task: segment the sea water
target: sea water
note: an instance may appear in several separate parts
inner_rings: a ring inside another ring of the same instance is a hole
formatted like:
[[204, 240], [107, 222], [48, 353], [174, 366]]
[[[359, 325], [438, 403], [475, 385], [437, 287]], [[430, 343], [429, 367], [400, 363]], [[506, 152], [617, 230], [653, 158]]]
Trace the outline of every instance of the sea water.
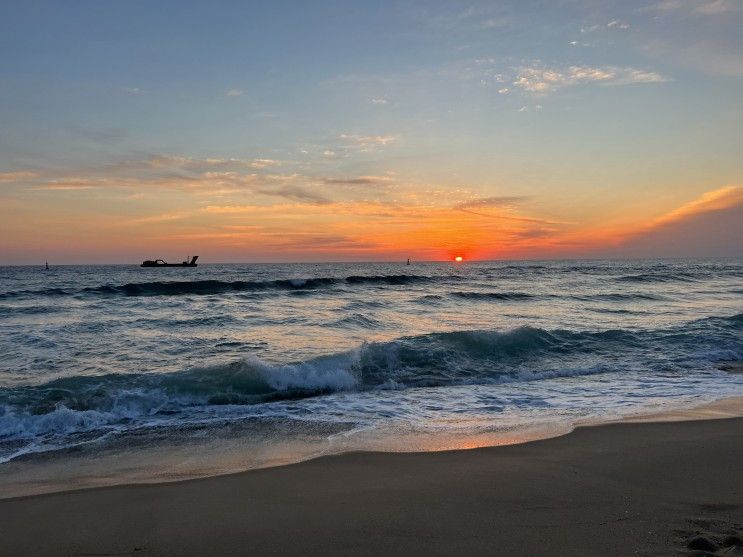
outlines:
[[456, 263], [230, 264], [202, 264], [195, 268], [141, 268], [136, 265], [0, 267], [0, 495], [127, 481], [174, 479], [273, 465], [351, 450], [431, 450], [511, 443], [569, 431], [575, 424], [692, 405], [743, 393], [743, 260], [470, 262]]

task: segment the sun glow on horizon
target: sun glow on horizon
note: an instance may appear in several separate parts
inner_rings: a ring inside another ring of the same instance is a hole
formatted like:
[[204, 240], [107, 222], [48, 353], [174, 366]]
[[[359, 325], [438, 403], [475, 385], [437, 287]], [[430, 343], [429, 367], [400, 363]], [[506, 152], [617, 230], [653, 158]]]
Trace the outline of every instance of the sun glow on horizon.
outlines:
[[463, 262], [463, 257], [461, 256], [456, 256], [454, 259], [455, 262], [459, 263]]

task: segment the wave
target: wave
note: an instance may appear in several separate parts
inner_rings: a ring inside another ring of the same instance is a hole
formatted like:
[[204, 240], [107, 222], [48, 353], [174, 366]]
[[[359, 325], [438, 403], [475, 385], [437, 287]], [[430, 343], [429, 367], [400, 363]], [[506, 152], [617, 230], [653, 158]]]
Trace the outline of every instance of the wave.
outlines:
[[27, 296], [67, 296], [71, 295], [130, 296], [166, 296], [189, 295], [208, 295], [235, 292], [256, 292], [270, 290], [282, 290], [291, 291], [319, 289], [337, 286], [374, 285], [395, 286], [429, 282], [437, 279], [433, 277], [414, 275], [385, 275], [363, 276], [352, 275], [345, 277], [326, 277], [287, 279], [263, 281], [232, 281], [210, 280], [186, 281], [158, 281], [139, 283], [129, 283], [121, 285], [106, 285], [76, 289], [52, 288], [34, 291], [26, 290], [0, 293], [0, 299]]
[[613, 302], [636, 301], [661, 301], [667, 299], [663, 296], [654, 294], [640, 293], [606, 293], [604, 294], [582, 295], [571, 296], [574, 299], [584, 301], [609, 301]]
[[348, 327], [355, 327], [363, 329], [370, 329], [383, 327], [384, 325], [380, 320], [376, 319], [369, 315], [365, 315], [360, 313], [353, 313], [353, 314], [346, 316], [331, 323], [330, 326], [337, 327], [344, 329]]
[[486, 292], [464, 291], [459, 292], [454, 292], [450, 293], [450, 296], [460, 298], [475, 300], [495, 300], [508, 301], [527, 300], [536, 298], [536, 295], [520, 292]]
[[270, 364], [252, 355], [233, 362], [169, 373], [112, 374], [101, 376], [73, 376], [41, 384], [0, 389], [0, 441], [84, 432], [175, 419], [179, 420], [216, 407], [232, 407], [308, 397], [341, 391], [532, 381], [548, 378], [602, 373], [656, 370], [666, 373], [713, 368], [721, 362], [743, 361], [743, 313], [730, 317], [709, 318], [666, 329], [641, 330], [569, 331], [524, 327], [508, 331], [453, 331], [406, 337], [384, 342], [366, 343], [354, 350], [283, 365]]
[[701, 277], [692, 273], [675, 272], [673, 273], [664, 274], [646, 273], [626, 275], [615, 277], [615, 280], [621, 282], [644, 283], [656, 283], [679, 282], [694, 282]]
[[50, 306], [39, 306], [35, 305], [31, 306], [10, 306], [0, 305], [0, 315], [33, 315], [57, 313], [63, 311], [61, 308]]
[[[553, 294], [532, 294], [524, 292], [500, 292], [458, 291], [448, 293], [450, 297], [476, 301], [525, 301], [539, 299], [549, 299], [560, 298], [564, 296]], [[575, 300], [588, 301], [625, 302], [632, 301], [660, 301], [668, 299], [658, 294], [638, 293], [602, 293], [604, 294], [574, 295], [568, 297]], [[419, 299], [422, 301], [430, 301], [441, 300], [443, 297], [436, 295], [426, 295]]]

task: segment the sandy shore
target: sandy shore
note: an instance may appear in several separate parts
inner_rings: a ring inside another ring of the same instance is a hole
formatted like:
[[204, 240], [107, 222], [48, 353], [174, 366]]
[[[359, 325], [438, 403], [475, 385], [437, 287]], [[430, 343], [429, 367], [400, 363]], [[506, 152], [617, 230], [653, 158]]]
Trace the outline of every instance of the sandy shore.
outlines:
[[[567, 436], [519, 445], [450, 452], [406, 454], [357, 453], [317, 459], [295, 465], [170, 484], [109, 487], [0, 501], [0, 555], [323, 555], [373, 554], [604, 555], [672, 555], [686, 552], [686, 543], [698, 534], [720, 544], [729, 535], [743, 536], [743, 418], [728, 419], [657, 423], [626, 423], [580, 428]], [[741, 548], [719, 549], [720, 554], [743, 554]]]

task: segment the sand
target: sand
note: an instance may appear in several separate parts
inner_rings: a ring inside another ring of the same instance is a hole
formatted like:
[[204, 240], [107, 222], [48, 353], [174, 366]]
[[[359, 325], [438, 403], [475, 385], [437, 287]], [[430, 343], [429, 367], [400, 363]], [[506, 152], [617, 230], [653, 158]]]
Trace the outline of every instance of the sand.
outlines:
[[359, 453], [325, 457], [294, 465], [169, 484], [118, 486], [4, 500], [0, 501], [0, 555], [366, 555], [675, 555], [688, 553], [687, 544], [697, 536], [696, 544], [714, 543], [719, 554], [743, 554], [743, 548], [720, 546], [729, 536], [743, 537], [743, 418], [659, 423], [623, 423], [581, 428], [562, 437], [518, 445], [449, 452], [399, 454]]

